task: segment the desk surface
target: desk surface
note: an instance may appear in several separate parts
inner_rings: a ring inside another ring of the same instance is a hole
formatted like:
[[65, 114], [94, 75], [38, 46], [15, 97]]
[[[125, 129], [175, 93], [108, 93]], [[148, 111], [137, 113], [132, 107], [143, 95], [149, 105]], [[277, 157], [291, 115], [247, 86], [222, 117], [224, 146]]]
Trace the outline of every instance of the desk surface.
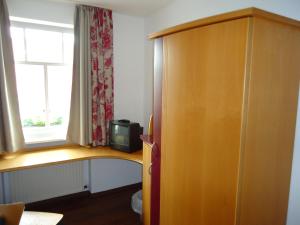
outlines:
[[108, 158], [123, 159], [133, 161], [142, 164], [142, 150], [132, 153], [127, 153], [111, 149], [110, 147], [105, 147], [87, 148], [79, 146], [63, 146], [61, 147], [52, 148], [37, 150], [33, 150], [23, 151], [15, 153], [7, 154], [0, 155], [0, 172], [6, 172], [39, 167], [44, 166], [60, 164], [62, 163], [75, 161], [93, 159], [104, 158]]

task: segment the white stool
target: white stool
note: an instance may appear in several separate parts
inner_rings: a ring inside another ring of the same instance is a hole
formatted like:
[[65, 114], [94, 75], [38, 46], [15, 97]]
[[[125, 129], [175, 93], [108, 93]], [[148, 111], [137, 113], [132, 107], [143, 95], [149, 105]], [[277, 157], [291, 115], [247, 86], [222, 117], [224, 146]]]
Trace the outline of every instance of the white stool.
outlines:
[[62, 219], [63, 215], [61, 214], [44, 212], [24, 211], [23, 211], [25, 207], [24, 203], [13, 203], [11, 204], [0, 204], [0, 218], [4, 218], [5, 224], [6, 225], [55, 225]]
[[43, 212], [25, 211], [24, 211], [21, 218], [20, 225], [55, 225], [62, 219], [63, 215], [61, 214]]

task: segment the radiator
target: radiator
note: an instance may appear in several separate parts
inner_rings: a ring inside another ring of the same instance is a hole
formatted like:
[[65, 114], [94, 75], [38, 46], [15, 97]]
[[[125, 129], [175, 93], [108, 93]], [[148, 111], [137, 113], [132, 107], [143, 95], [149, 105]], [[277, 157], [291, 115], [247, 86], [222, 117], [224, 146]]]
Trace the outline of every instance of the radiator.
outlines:
[[83, 191], [84, 189], [83, 160], [76, 162], [65, 164], [46, 167], [40, 168], [31, 169], [8, 173], [7, 176], [8, 186], [7, 184], [8, 191], [6, 191], [9, 195], [9, 202], [16, 202], [21, 201], [27, 203], [48, 199], [78, 192]]

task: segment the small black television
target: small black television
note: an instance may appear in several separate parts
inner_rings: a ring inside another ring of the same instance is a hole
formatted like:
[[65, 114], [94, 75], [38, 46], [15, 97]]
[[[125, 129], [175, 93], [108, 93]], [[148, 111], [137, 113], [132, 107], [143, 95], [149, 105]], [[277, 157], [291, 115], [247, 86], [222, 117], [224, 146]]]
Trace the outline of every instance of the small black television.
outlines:
[[109, 145], [114, 149], [127, 152], [133, 152], [142, 149], [142, 141], [139, 136], [143, 133], [143, 127], [140, 126], [139, 123], [133, 123], [128, 120], [123, 119], [121, 120], [111, 120], [109, 126]]

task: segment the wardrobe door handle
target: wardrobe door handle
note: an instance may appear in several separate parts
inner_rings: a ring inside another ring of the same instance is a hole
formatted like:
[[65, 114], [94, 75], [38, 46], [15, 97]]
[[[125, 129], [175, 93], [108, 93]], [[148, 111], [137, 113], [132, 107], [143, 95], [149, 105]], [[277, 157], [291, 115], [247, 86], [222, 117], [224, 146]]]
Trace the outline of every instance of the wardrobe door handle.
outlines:
[[151, 175], [152, 173], [152, 163], [151, 163], [148, 169], [148, 174]]

